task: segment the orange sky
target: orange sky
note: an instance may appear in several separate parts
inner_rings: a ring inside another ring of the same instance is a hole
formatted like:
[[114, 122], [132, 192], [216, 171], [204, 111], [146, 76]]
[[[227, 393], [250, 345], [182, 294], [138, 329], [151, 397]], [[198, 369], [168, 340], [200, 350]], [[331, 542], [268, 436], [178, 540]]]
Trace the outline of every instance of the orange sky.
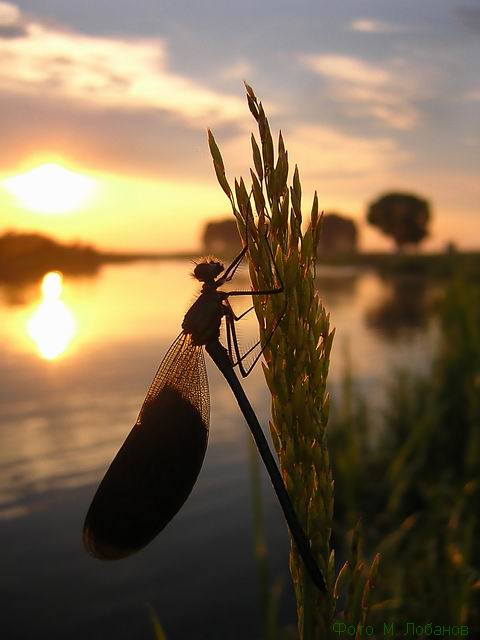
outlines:
[[[221, 35], [223, 14], [214, 25], [193, 16], [174, 12], [154, 31], [147, 19], [129, 31], [126, 4], [119, 2], [116, 27], [101, 26], [101, 15], [73, 13], [56, 14], [52, 3], [22, 12], [15, 3], [0, 2], [0, 58], [9, 62], [0, 69], [0, 99], [2, 104], [0, 166], [0, 229], [37, 230], [65, 240], [80, 240], [103, 248], [159, 251], [198, 250], [205, 221], [229, 215], [229, 204], [216, 181], [208, 151], [206, 127], [212, 128], [221, 147], [231, 184], [234, 176], [248, 176], [250, 157], [250, 133], [255, 127], [244, 100], [242, 78], [247, 78], [264, 101], [275, 135], [281, 126], [292, 166], [298, 163], [308, 212], [314, 188], [318, 191], [320, 208], [351, 216], [359, 222], [362, 248], [386, 249], [391, 243], [363, 223], [367, 204], [388, 190], [410, 190], [431, 201], [434, 219], [426, 249], [440, 249], [451, 239], [462, 248], [478, 248], [480, 235], [478, 161], [478, 105], [480, 90], [466, 62], [478, 53], [478, 43], [469, 34], [473, 21], [441, 0], [420, 12], [414, 2], [406, 14], [363, 16], [354, 2], [349, 0], [336, 12], [321, 2], [322, 13], [309, 1], [294, 25], [286, 7], [279, 8], [278, 31], [292, 36], [284, 48], [276, 49], [267, 33], [252, 29], [249, 51], [240, 52], [241, 38], [233, 34], [229, 49], [210, 37], [215, 25]], [[40, 174], [38, 183], [11, 180], [47, 163], [56, 163], [57, 172]], [[303, 38], [314, 26], [325, 35], [306, 47]], [[438, 32], [450, 46], [440, 48]], [[75, 193], [88, 183], [88, 193]], [[432, 20], [440, 31], [429, 31]], [[191, 35], [190, 47], [183, 45]]]

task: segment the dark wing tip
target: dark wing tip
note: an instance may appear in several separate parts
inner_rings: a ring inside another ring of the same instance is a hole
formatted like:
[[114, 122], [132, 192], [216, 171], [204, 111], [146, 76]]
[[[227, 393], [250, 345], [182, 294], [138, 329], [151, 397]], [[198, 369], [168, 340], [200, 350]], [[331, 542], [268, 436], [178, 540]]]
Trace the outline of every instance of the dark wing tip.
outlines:
[[131, 548], [121, 547], [117, 545], [103, 541], [96, 536], [92, 530], [88, 522], [85, 522], [82, 538], [84, 547], [91, 556], [99, 560], [109, 561], [122, 559], [128, 557], [140, 549], [137, 548]]

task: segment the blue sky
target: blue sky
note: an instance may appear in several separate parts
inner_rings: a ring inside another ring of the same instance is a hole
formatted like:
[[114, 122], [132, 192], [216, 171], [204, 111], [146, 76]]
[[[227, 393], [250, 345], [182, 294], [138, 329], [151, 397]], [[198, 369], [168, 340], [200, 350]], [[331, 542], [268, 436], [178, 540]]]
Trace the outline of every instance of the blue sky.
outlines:
[[[96, 214], [72, 217], [63, 226], [42, 217], [37, 226], [43, 230], [58, 229], [61, 235], [125, 246], [153, 246], [151, 230], [156, 215], [167, 216], [175, 198], [179, 216], [195, 207], [199, 218], [185, 224], [183, 237], [188, 247], [194, 247], [203, 221], [228, 211], [214, 179], [205, 139], [206, 126], [214, 129], [230, 175], [247, 175], [249, 163], [248, 135], [254, 124], [245, 108], [242, 80], [246, 78], [266, 105], [274, 131], [282, 128], [292, 164], [298, 162], [306, 191], [318, 190], [321, 207], [353, 216], [360, 222], [364, 247], [386, 247], [381, 237], [362, 223], [368, 203], [386, 190], [399, 189], [417, 192], [431, 201], [435, 217], [430, 248], [440, 248], [450, 239], [465, 247], [478, 247], [480, 234], [480, 182], [478, 178], [480, 142], [480, 5], [471, 1], [421, 0], [379, 0], [230, 2], [90, 1], [45, 0], [0, 3], [0, 140], [0, 174], [11, 175], [26, 165], [32, 157], [50, 153], [66, 159], [79, 170], [123, 178], [138, 195], [145, 186], [145, 209], [136, 211], [140, 224], [126, 237], [129, 225], [126, 215], [118, 225], [97, 207]], [[0, 196], [2, 226], [31, 227], [35, 220]], [[155, 195], [154, 182], [178, 185], [165, 200], [165, 190]], [[174, 224], [166, 222], [166, 235], [176, 233]], [[184, 209], [178, 202], [185, 195]]]

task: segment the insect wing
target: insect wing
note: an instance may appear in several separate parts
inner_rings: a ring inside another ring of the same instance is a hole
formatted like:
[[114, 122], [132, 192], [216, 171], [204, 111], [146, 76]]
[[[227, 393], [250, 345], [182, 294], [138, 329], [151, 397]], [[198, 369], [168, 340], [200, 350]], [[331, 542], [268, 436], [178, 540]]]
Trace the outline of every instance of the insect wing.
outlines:
[[209, 419], [209, 401], [208, 384], [202, 347], [193, 345], [189, 334], [182, 333], [172, 345], [163, 360], [148, 391], [136, 423], [111, 464], [98, 488], [86, 517], [83, 533], [84, 545], [91, 554], [99, 559], [110, 560], [123, 558], [144, 547], [165, 527], [182, 506], [193, 488], [203, 462], [207, 446]]

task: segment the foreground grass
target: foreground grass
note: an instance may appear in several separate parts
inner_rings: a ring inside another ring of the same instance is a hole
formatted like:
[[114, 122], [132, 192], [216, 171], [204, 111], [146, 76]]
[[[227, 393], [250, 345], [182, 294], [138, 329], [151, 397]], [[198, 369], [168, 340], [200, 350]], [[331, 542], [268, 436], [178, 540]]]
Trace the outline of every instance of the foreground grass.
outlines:
[[388, 384], [383, 435], [373, 446], [369, 435], [373, 417], [367, 398], [360, 396], [350, 375], [346, 376], [342, 400], [333, 415], [329, 444], [336, 483], [336, 536], [338, 540], [361, 517], [363, 524], [366, 556], [380, 550], [383, 561], [377, 587], [376, 622], [392, 621], [404, 630], [408, 620], [423, 625], [468, 625], [473, 638], [480, 632], [480, 287], [459, 280], [449, 286], [440, 309], [439, 320], [441, 335], [429, 374], [423, 376], [401, 372], [393, 373]]
[[340, 615], [355, 628], [365, 624], [370, 610], [370, 596], [378, 566], [378, 555], [368, 564], [359, 561], [357, 535], [353, 538], [349, 559], [337, 568], [331, 538], [334, 505], [333, 484], [327, 440], [329, 398], [326, 388], [330, 354], [334, 333], [329, 324], [329, 317], [315, 290], [317, 249], [321, 224], [317, 194], [314, 195], [307, 224], [303, 226], [302, 189], [298, 166], [289, 176], [289, 158], [281, 132], [275, 145], [264, 109], [251, 88], [246, 84], [248, 106], [258, 126], [258, 139], [251, 134], [252, 164], [249, 180], [235, 179], [233, 188], [229, 185], [222, 156], [213, 136], [209, 131], [209, 145], [218, 182], [230, 202], [241, 235], [248, 244], [249, 269], [253, 290], [270, 291], [282, 283], [283, 295], [253, 298], [265, 360], [264, 371], [266, 381], [272, 395], [272, 417], [270, 431], [286, 488], [325, 582], [325, 589], [315, 587], [300, 557], [295, 542], [291, 543], [290, 568], [297, 606], [298, 633], [301, 640], [317, 640], [333, 637], [333, 616]]

